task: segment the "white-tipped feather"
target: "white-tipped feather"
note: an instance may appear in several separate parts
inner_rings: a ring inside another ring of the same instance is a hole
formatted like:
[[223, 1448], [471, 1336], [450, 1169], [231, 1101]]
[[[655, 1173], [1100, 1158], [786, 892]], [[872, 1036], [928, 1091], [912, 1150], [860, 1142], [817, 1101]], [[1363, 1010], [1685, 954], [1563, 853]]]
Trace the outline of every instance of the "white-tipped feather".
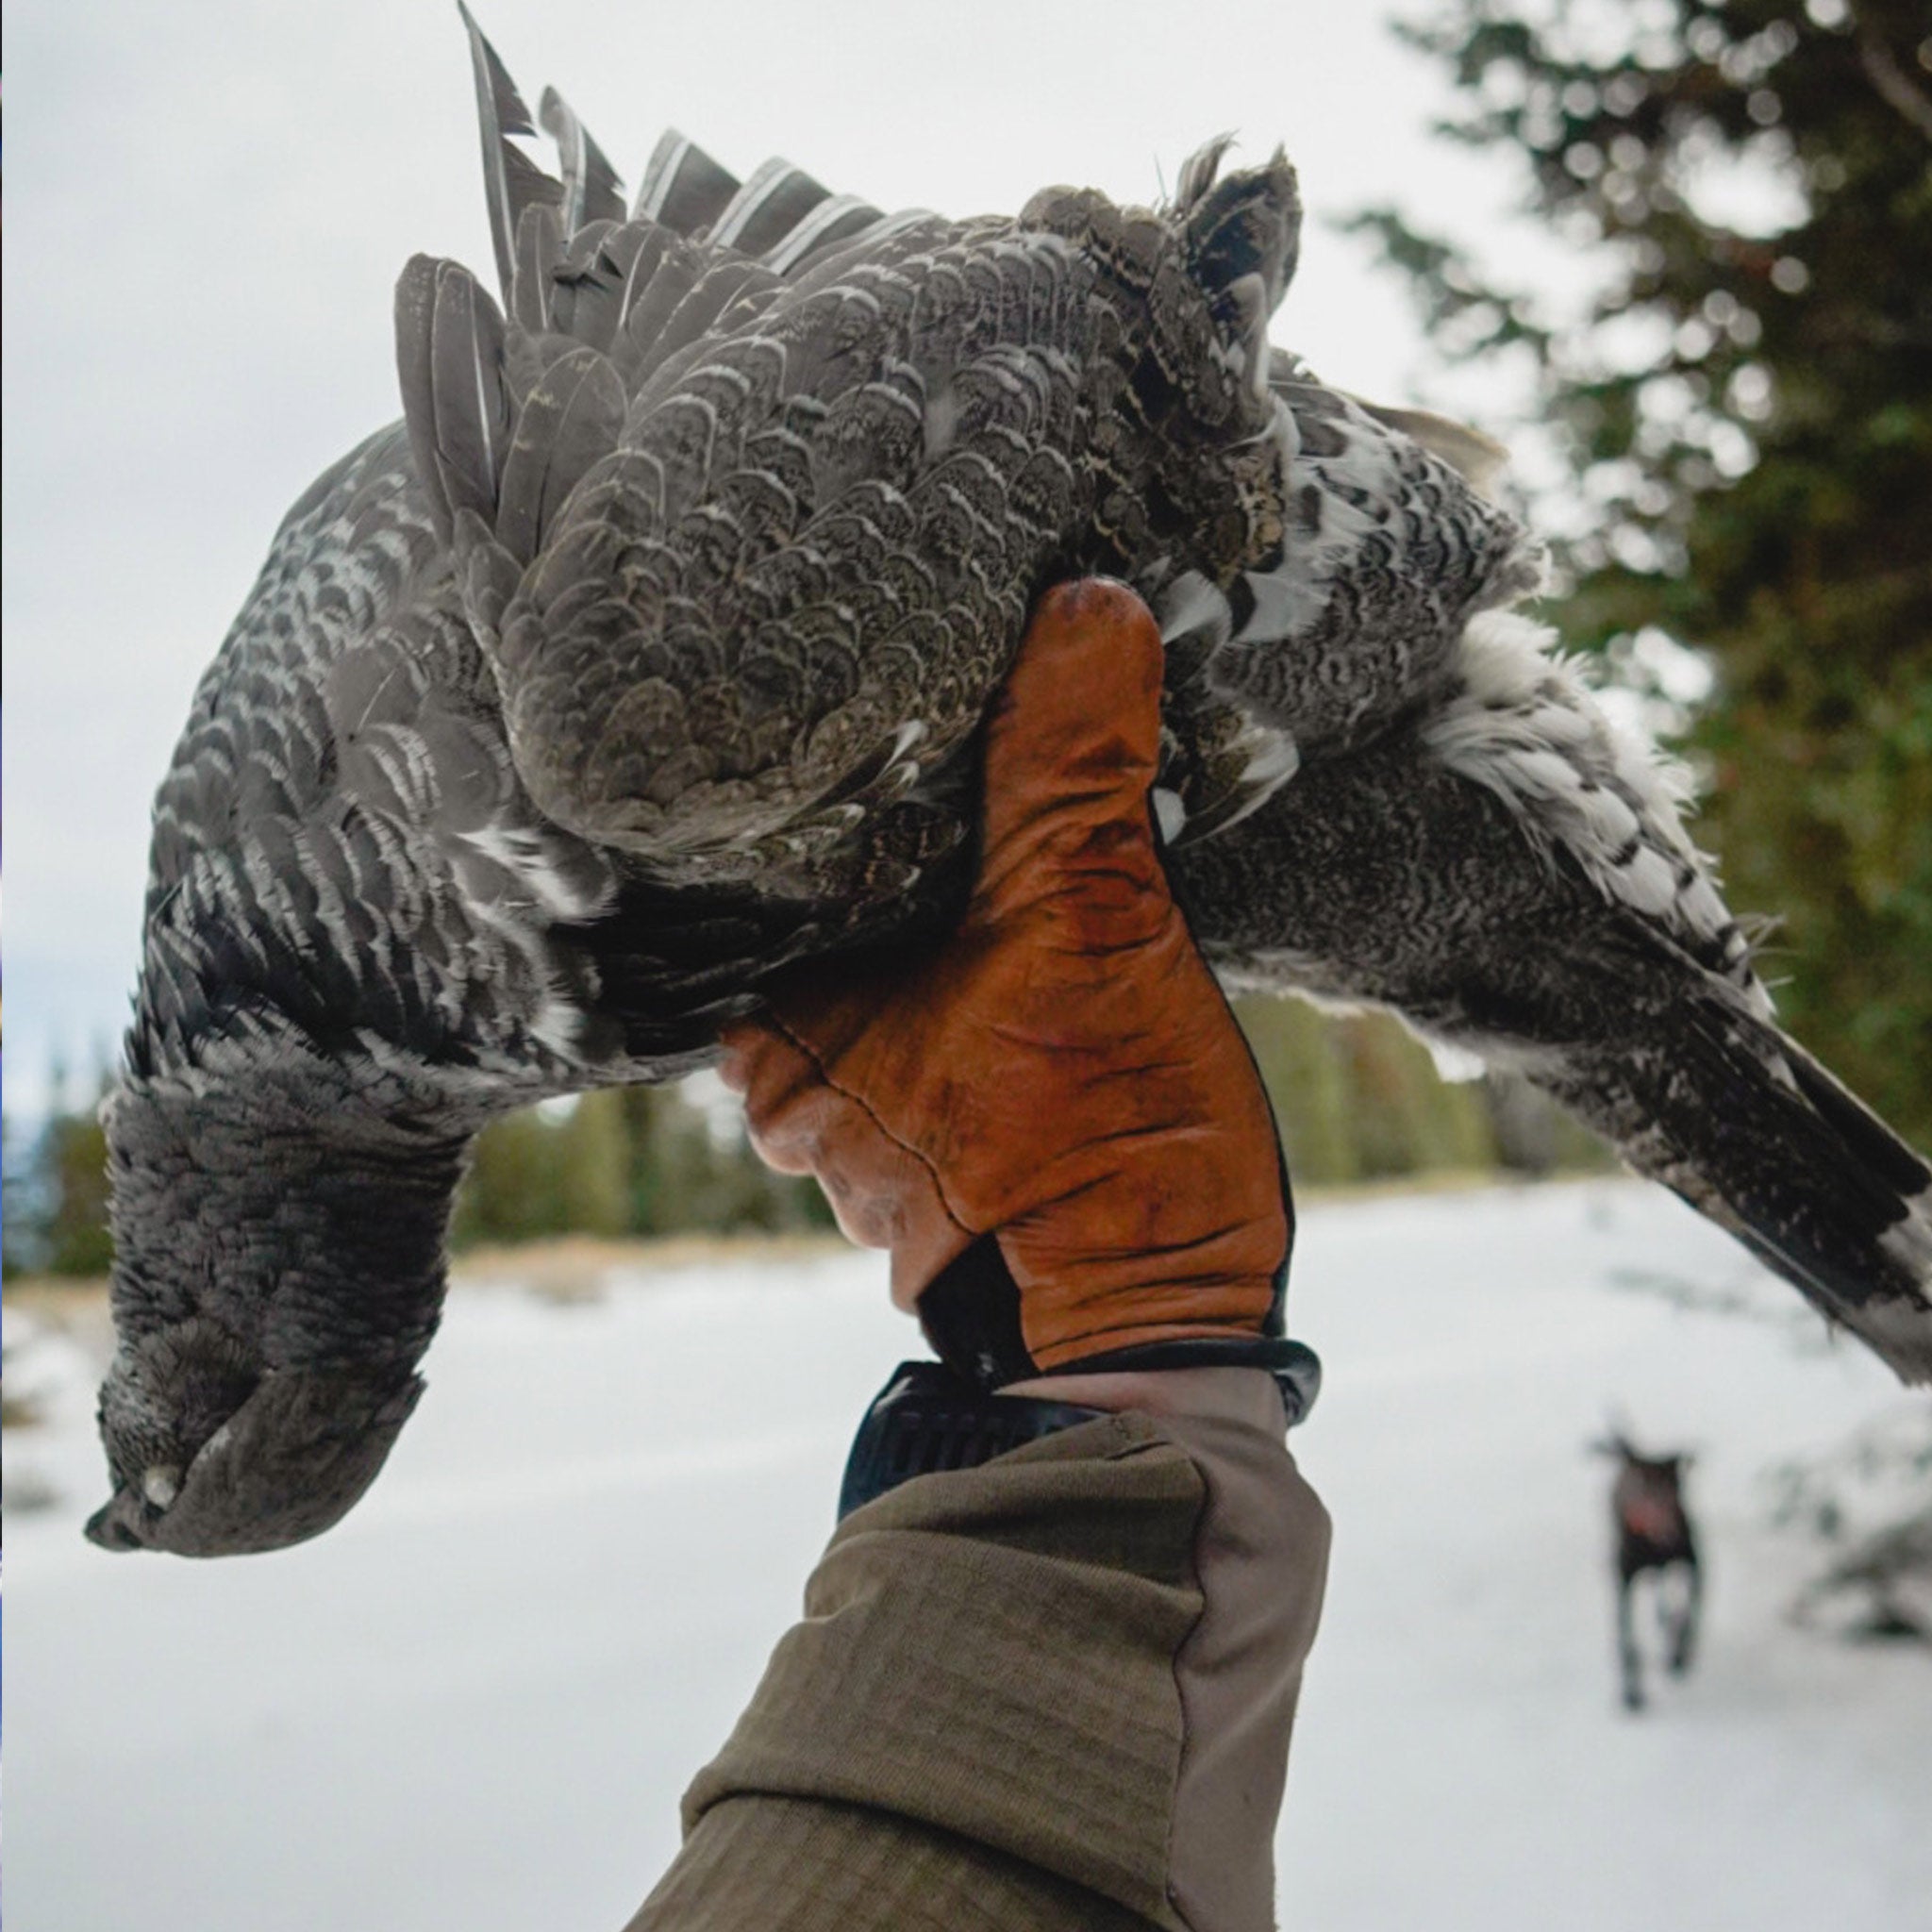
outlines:
[[1224, 639], [1226, 635], [1229, 618], [1227, 599], [1222, 591], [1197, 572], [1188, 571], [1174, 577], [1154, 599], [1154, 608], [1164, 645], [1174, 643], [1176, 640], [1217, 628]]
[[1679, 816], [1692, 788], [1685, 767], [1626, 733], [1596, 702], [1577, 664], [1557, 653], [1555, 632], [1515, 612], [1487, 610], [1467, 625], [1455, 668], [1460, 688], [1424, 725], [1423, 741], [1446, 766], [1493, 791], [1511, 806], [1526, 837], [1542, 852], [1562, 849], [1607, 896], [1683, 934], [1700, 958], [1715, 951], [1732, 965], [1731, 977], [1761, 1018], [1773, 1011], [1769, 993], [1752, 973], [1736, 927]]
[[562, 190], [513, 144], [514, 138], [536, 135], [529, 110], [504, 65], [461, 0], [458, 7], [469, 36], [480, 128], [488, 208], [502, 292], [508, 301], [513, 281], [516, 238], [523, 214], [533, 202], [559, 197]]

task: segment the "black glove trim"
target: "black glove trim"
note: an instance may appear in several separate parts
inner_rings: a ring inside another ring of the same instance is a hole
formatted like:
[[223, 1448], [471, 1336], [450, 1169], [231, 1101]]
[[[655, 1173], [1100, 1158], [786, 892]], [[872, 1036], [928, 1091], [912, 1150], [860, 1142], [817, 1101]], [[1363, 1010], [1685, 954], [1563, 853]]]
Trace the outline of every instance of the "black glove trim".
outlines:
[[1041, 1374], [1026, 1346], [1021, 1324], [1021, 1294], [994, 1234], [980, 1235], [934, 1277], [919, 1298], [917, 1313], [925, 1337], [942, 1361], [965, 1381], [986, 1392]]
[[903, 1362], [870, 1407], [859, 1426], [847, 1459], [839, 1503], [839, 1520], [915, 1476], [973, 1468], [1046, 1436], [1098, 1418], [1103, 1411], [1058, 1402], [986, 1394], [939, 1362]]
[[942, 1269], [920, 1297], [917, 1313], [927, 1339], [943, 1362], [967, 1384], [986, 1393], [1048, 1373], [1058, 1374], [1219, 1366], [1259, 1367], [1275, 1375], [1291, 1428], [1306, 1418], [1319, 1392], [1322, 1370], [1314, 1351], [1278, 1333], [1282, 1313], [1280, 1276], [1267, 1320], [1271, 1333], [1214, 1336], [1129, 1346], [1041, 1370], [1026, 1347], [1020, 1320], [1020, 1293], [995, 1236], [983, 1234]]

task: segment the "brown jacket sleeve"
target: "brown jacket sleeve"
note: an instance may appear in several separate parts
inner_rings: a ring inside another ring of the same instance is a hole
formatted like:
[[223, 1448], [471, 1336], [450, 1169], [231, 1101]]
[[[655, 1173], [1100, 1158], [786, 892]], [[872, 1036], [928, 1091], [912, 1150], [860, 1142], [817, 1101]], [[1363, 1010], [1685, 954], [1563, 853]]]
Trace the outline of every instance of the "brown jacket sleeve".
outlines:
[[[1215, 1457], [1182, 1445], [1188, 1427], [1132, 1413], [1098, 1419], [972, 1470], [911, 1481], [846, 1519], [808, 1586], [805, 1619], [786, 1635], [730, 1740], [686, 1794], [684, 1848], [628, 1932], [1264, 1932], [1272, 1924], [1272, 1838], [1292, 1711], [1326, 1568], [1327, 1520], [1277, 1441], [1266, 1449], [1267, 1563], [1250, 1573], [1230, 1615], [1205, 1617], [1198, 1561], [1227, 1474]], [[1201, 1691], [1202, 1666], [1212, 1678], [1241, 1673], [1240, 1702], [1263, 1748], [1241, 1774], [1254, 1789], [1210, 1808], [1260, 1814], [1245, 1839], [1213, 1845], [1211, 1865], [1175, 1840], [1189, 1766], [1218, 1775], [1212, 1740], [1189, 1735], [1191, 1713], [1216, 1708]], [[1269, 1591], [1256, 1644], [1256, 1579]]]

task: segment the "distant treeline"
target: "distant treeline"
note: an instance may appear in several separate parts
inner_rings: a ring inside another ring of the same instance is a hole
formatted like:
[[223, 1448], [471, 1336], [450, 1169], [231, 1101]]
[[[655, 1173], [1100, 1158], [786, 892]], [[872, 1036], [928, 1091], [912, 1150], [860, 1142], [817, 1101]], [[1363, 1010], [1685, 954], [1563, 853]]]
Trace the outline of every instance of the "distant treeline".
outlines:
[[[828, 1209], [812, 1183], [772, 1174], [758, 1161], [729, 1109], [698, 1104], [684, 1086], [603, 1091], [505, 1117], [483, 1133], [456, 1208], [453, 1237], [458, 1247], [578, 1233], [610, 1237], [796, 1230], [832, 1225]], [[1327, 1016], [1298, 1001], [1249, 1000], [1237, 1008], [1274, 1100], [1294, 1179], [1316, 1186], [1458, 1172], [1539, 1173], [1609, 1164], [1599, 1142], [1524, 1085], [1492, 1077], [1445, 1083], [1427, 1051], [1389, 1018]], [[104, 1139], [94, 1114], [102, 1080], [76, 1098], [71, 1082], [58, 1083], [55, 1112], [30, 1141], [6, 1131], [5, 1271], [97, 1276], [109, 1266]]]

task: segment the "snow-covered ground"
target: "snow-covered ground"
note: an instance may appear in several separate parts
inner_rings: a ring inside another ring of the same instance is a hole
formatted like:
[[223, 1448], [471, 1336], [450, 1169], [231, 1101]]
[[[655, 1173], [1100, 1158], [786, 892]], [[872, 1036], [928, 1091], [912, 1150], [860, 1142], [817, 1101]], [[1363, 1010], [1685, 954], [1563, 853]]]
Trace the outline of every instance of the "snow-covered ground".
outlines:
[[[14, 1932], [434, 1932], [619, 1926], [675, 1847], [677, 1793], [728, 1728], [823, 1540], [852, 1422], [913, 1335], [888, 1307], [875, 1257], [840, 1257], [784, 1266], [738, 1264], [609, 1278], [598, 1299], [560, 1306], [506, 1286], [459, 1289], [428, 1364], [431, 1391], [371, 1497], [326, 1539], [291, 1553], [210, 1565], [95, 1553], [77, 1527], [104, 1490], [92, 1439], [90, 1360], [49, 1337], [20, 1366], [46, 1391], [47, 1425], [8, 1436], [8, 1488], [42, 1481], [58, 1500], [8, 1521], [6, 1909]], [[1932, 1922], [1932, 1657], [1920, 1646], [1852, 1648], [1790, 1624], [1785, 1609], [1818, 1552], [1768, 1526], [1765, 1465], [1912, 1404], [1873, 1361], [1810, 1341], [1812, 1324], [1693, 1313], [1629, 1284], [1640, 1274], [1737, 1293], [1777, 1318], [1794, 1300], [1660, 1191], [1612, 1182], [1321, 1207], [1304, 1216], [1291, 1304], [1296, 1330], [1324, 1353], [1328, 1387], [1296, 1450], [1338, 1522], [1331, 1592], [1298, 1727], [1281, 1848], [1283, 1925], [1322, 1931], [1919, 1932]], [[1605, 1464], [1586, 1452], [1615, 1406], [1642, 1442], [1690, 1446], [1711, 1582], [1701, 1666], [1632, 1720], [1613, 1701]]]

